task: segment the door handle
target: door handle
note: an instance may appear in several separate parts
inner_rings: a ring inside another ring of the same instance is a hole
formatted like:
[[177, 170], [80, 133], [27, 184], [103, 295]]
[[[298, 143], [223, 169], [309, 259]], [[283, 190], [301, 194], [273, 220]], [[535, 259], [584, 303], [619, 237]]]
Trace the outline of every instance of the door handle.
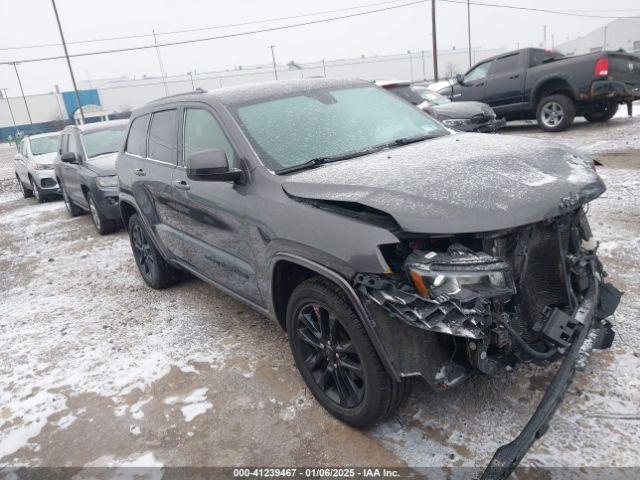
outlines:
[[141, 176], [145, 176], [146, 174], [146, 173], [143, 169], [139, 168], [135, 169], [134, 168], [133, 173], [136, 175]]
[[182, 180], [175, 180], [174, 183], [175, 187], [182, 190], [189, 190], [190, 188], [190, 186], [186, 181]]
[[519, 74], [516, 74], [509, 77], [511, 79], [515, 79], [519, 77]]

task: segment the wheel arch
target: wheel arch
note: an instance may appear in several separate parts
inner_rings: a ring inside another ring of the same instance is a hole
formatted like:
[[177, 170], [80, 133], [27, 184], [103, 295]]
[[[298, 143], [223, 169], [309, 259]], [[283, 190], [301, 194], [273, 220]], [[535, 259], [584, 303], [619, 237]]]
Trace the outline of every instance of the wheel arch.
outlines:
[[120, 199], [119, 203], [119, 207], [123, 224], [125, 229], [128, 229], [129, 220], [133, 214], [139, 213], [138, 212], [134, 205], [130, 201]]
[[[382, 343], [375, 329], [375, 325], [355, 290], [343, 276], [321, 264], [297, 255], [288, 253], [279, 253], [273, 256], [271, 267], [271, 293], [275, 319], [286, 332], [286, 310], [289, 298], [294, 289], [303, 281], [310, 277], [318, 275], [330, 281], [343, 291], [351, 303], [358, 317], [362, 323], [378, 355], [390, 376], [397, 382], [401, 381], [401, 377], [391, 360]], [[288, 283], [278, 284], [280, 279], [285, 279]]]
[[575, 102], [576, 98], [575, 91], [569, 82], [565, 79], [561, 77], [553, 77], [540, 81], [539, 83], [535, 88], [532, 97], [532, 104], [535, 109], [541, 100], [548, 95], [557, 94], [565, 94], [572, 100]]

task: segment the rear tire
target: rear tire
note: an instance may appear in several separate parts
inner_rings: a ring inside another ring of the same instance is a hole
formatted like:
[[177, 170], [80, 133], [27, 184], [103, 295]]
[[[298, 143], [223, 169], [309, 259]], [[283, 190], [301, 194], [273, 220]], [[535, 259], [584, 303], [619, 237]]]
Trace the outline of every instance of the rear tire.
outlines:
[[608, 102], [599, 109], [591, 112], [586, 112], [583, 117], [588, 121], [594, 123], [598, 123], [605, 122], [611, 119], [617, 112], [619, 104], [614, 102]]
[[343, 422], [356, 427], [365, 427], [390, 415], [406, 398], [409, 392], [409, 382], [405, 380], [399, 383], [392, 380], [379, 358], [361, 322], [343, 291], [331, 282], [321, 277], [312, 277], [299, 285], [293, 292], [288, 302], [286, 323], [290, 345], [295, 362], [305, 382], [319, 403], [330, 413]]
[[108, 219], [102, 214], [98, 208], [97, 203], [91, 193], [87, 194], [90, 211], [93, 224], [100, 235], [105, 235], [114, 232], [120, 228], [120, 223], [116, 221]]
[[576, 110], [573, 100], [566, 95], [562, 94], [554, 94], [545, 97], [539, 102], [536, 111], [536, 116], [537, 122], [540, 128], [546, 131], [553, 132], [557, 132], [562, 131], [569, 127], [574, 121]]
[[76, 217], [83, 213], [83, 210], [74, 203], [69, 196], [63, 184], [59, 180], [58, 182], [62, 195], [65, 207], [70, 217]]
[[16, 179], [17, 179], [20, 190], [23, 196], [23, 198], [29, 198], [33, 197], [33, 192], [25, 187], [23, 183], [20, 179], [18, 175], [16, 175]]
[[134, 214], [130, 217], [127, 230], [129, 234], [132, 249], [137, 266], [144, 281], [151, 287], [155, 289], [164, 289], [177, 283], [181, 278], [181, 271], [170, 265], [162, 256], [156, 248], [154, 244], [137, 214]]

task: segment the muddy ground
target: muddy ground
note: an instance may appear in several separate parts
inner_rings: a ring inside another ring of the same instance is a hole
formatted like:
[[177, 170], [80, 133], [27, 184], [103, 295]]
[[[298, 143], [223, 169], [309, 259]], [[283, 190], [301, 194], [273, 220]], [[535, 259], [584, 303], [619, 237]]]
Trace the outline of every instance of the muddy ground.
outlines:
[[[313, 399], [294, 366], [285, 334], [269, 320], [195, 278], [163, 292], [146, 287], [137, 272], [124, 231], [100, 238], [87, 215], [69, 219], [60, 200], [40, 204], [20, 197], [11, 181], [4, 181], [0, 195], [0, 466], [82, 466], [137, 465], [176, 466], [296, 465], [450, 467], [484, 465], [498, 446], [512, 439], [525, 424], [552, 377], [554, 369], [524, 365], [489, 376], [477, 376], [459, 388], [435, 394], [419, 383], [404, 407], [392, 419], [365, 431], [352, 429], [331, 418]], [[615, 318], [618, 335], [612, 350], [594, 352], [586, 371], [578, 374], [547, 434], [529, 451], [522, 464], [534, 466], [640, 466], [640, 151], [636, 145], [640, 122], [628, 119], [631, 137], [593, 146], [621, 132], [610, 130], [593, 130], [590, 124], [565, 133], [566, 142], [600, 156], [605, 165], [599, 169], [610, 190], [592, 205], [589, 214], [594, 232], [601, 241], [600, 253], [614, 283], [627, 292]], [[12, 150], [0, 145], [0, 171], [10, 177]], [[563, 140], [524, 125], [508, 128], [507, 132]]]

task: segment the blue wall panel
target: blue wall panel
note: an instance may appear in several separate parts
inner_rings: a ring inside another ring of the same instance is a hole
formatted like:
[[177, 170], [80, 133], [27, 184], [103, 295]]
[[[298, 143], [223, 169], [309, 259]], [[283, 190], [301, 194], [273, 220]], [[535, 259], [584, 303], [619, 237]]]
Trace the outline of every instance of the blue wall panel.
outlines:
[[[71, 91], [61, 93], [65, 106], [66, 111], [70, 120], [73, 120], [73, 114], [79, 107], [76, 97], [75, 92]], [[83, 106], [92, 104], [101, 105], [99, 95], [97, 89], [90, 89], [88, 90], [79, 90], [78, 92], [81, 104]]]

